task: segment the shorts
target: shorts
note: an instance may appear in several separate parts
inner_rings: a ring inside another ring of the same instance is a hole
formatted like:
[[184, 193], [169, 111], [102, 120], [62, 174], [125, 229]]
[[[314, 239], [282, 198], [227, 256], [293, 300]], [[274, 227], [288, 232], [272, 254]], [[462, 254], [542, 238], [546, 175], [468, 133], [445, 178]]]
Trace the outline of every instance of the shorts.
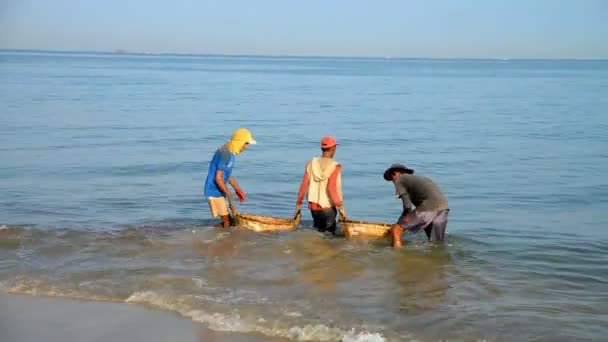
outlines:
[[401, 226], [405, 231], [409, 231], [413, 233], [417, 233], [423, 228], [429, 240], [439, 241], [443, 241], [444, 239], [447, 226], [449, 209], [433, 211], [417, 211], [415, 210], [404, 216], [400, 217], [397, 224]]
[[328, 231], [335, 234], [336, 230], [336, 221], [337, 211], [335, 207], [330, 209], [320, 210], [311, 210], [311, 214], [313, 219], [313, 225], [318, 231], [323, 232]]
[[227, 207], [226, 199], [223, 197], [208, 197], [207, 199], [208, 201], [211, 213], [213, 218], [220, 216], [229, 216], [228, 205]]

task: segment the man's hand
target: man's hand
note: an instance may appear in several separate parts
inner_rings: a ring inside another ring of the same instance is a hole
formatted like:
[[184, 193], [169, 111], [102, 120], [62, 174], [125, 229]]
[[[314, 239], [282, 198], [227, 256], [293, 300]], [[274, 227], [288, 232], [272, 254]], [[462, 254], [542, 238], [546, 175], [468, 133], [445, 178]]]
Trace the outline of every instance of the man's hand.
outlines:
[[339, 209], [340, 216], [340, 220], [347, 220], [347, 216], [345, 210], [343, 206], [341, 206], [337, 209]]
[[237, 187], [235, 190], [236, 193], [238, 197], [241, 202], [245, 201], [246, 197], [245, 193], [241, 189]]
[[231, 210], [233, 203], [233, 196], [231, 192], [229, 191], [228, 191], [224, 193], [225, 197], [228, 206]]
[[294, 217], [298, 215], [297, 214], [301, 211], [301, 206], [302, 208], [301, 204], [297, 204], [299, 205], [296, 205], [294, 212]]

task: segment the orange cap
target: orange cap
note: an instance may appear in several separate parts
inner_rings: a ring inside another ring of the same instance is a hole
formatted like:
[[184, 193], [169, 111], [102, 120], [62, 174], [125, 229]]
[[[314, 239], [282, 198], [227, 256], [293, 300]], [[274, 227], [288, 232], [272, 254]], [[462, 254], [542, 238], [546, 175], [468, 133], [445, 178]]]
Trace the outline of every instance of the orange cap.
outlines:
[[321, 148], [330, 148], [339, 144], [337, 142], [334, 137], [329, 136], [325, 136], [321, 141]]

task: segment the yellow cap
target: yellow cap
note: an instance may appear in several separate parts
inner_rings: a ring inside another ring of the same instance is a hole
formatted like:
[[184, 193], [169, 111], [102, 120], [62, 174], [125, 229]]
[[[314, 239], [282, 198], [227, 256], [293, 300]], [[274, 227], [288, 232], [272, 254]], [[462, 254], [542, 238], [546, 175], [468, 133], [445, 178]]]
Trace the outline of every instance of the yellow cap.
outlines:
[[251, 144], [256, 144], [256, 140], [254, 140], [249, 130], [245, 128], [240, 128], [236, 130], [235, 130], [232, 136], [231, 140], [236, 142], [237, 141], [246, 143]]

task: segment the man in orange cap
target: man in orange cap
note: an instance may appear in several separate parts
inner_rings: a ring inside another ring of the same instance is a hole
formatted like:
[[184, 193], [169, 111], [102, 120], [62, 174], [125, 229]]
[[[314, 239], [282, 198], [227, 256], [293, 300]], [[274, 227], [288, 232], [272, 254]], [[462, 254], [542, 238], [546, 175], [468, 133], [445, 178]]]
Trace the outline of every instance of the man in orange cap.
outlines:
[[306, 165], [304, 175], [299, 190], [296, 203], [296, 213], [301, 210], [301, 207], [305, 194], [308, 193], [308, 206], [311, 212], [314, 227], [323, 232], [328, 231], [335, 234], [336, 230], [336, 220], [337, 212], [336, 207], [339, 210], [341, 218], [346, 219], [347, 218], [342, 201], [341, 176], [341, 165], [333, 159], [338, 144], [333, 137], [327, 136], [321, 140], [321, 145], [322, 155], [311, 159]]
[[217, 149], [209, 165], [204, 190], [204, 194], [207, 198], [213, 218], [220, 216], [222, 220], [222, 226], [227, 229], [230, 225], [230, 216], [225, 198], [232, 198], [232, 195], [228, 189], [226, 181], [232, 186], [241, 202], [246, 198], [245, 194], [237, 184], [235, 179], [232, 175], [232, 170], [235, 165], [235, 156], [244, 151], [251, 144], [257, 144], [248, 129], [242, 128], [238, 128], [233, 134], [231, 138], [228, 142]]

